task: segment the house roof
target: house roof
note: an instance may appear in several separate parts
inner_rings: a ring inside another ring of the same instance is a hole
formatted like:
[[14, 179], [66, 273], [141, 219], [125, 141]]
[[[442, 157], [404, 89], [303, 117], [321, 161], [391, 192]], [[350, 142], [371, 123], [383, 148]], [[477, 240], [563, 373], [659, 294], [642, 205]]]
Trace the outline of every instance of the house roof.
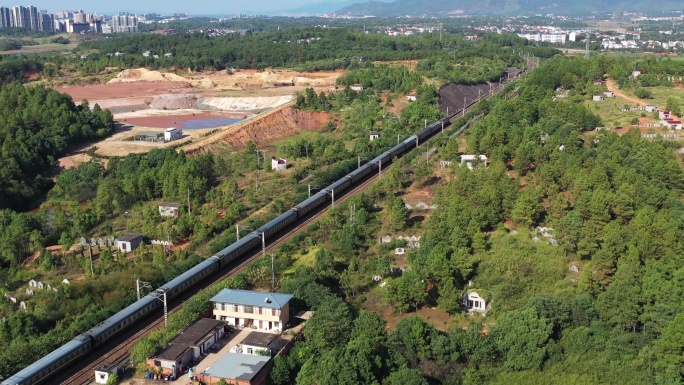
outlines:
[[143, 234], [135, 233], [128, 233], [116, 238], [118, 240], [116, 241], [129, 242], [139, 237], [143, 237]]
[[481, 298], [488, 302], [489, 301], [491, 300], [491, 293], [490, 293], [487, 291], [475, 289], [471, 289], [467, 291], [467, 295], [474, 294], [478, 295]]
[[257, 376], [262, 369], [267, 365], [271, 358], [266, 356], [262, 356], [234, 353], [227, 353], [216, 361], [213, 365], [205, 370], [204, 375], [231, 380], [239, 380], [250, 381]]
[[162, 353], [158, 355], [158, 358], [172, 360], [174, 361], [184, 354], [185, 351], [191, 347], [198, 345], [225, 325], [223, 321], [212, 319], [200, 319], [199, 321], [187, 328], [171, 341], [166, 349]]
[[474, 161], [475, 159], [479, 159], [486, 162], [487, 161], [487, 157], [484, 155], [461, 155], [461, 160], [462, 162], [469, 161]]
[[211, 299], [212, 302], [230, 303], [232, 304], [258, 306], [269, 308], [281, 309], [291, 300], [293, 296], [288, 294], [272, 293], [252, 291], [248, 290], [224, 289]]
[[243, 340], [242, 344], [244, 345], [262, 347], [266, 348], [274, 341], [277, 335], [270, 333], [252, 332]]
[[160, 207], [165, 207], [180, 208], [181, 206], [181, 204], [179, 203], [174, 203], [164, 202], [159, 204]]
[[371, 130], [370, 135], [378, 135], [379, 137], [380, 133], [379, 131], [372, 131]]

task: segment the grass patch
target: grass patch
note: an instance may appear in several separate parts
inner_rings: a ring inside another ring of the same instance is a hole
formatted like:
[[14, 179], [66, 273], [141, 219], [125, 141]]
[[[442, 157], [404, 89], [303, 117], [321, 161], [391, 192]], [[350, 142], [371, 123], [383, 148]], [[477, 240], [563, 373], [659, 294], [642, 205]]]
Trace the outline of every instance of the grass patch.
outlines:
[[320, 249], [320, 247], [312, 247], [305, 253], [297, 253], [292, 256], [293, 262], [292, 266], [284, 272], [284, 275], [290, 275], [294, 273], [298, 266], [304, 266], [313, 267], [315, 263], [315, 258], [316, 254]]

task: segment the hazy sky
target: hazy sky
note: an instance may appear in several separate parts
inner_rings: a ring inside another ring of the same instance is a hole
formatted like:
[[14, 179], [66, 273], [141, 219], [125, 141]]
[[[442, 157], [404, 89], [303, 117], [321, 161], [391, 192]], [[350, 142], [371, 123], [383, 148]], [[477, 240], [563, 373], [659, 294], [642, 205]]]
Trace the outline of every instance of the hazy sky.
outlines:
[[64, 9], [82, 9], [87, 12], [98, 13], [110, 13], [116, 11], [149, 12], [154, 12], [164, 14], [170, 14], [176, 12], [184, 12], [188, 14], [219, 14], [230, 15], [247, 11], [262, 12], [269, 10], [278, 10], [294, 8], [307, 3], [336, 2], [344, 5], [347, 0], [256, 0], [249, 1], [241, 0], [205, 0], [201, 1], [183, 0], [119, 0], [113, 1], [91, 0], [0, 0], [1, 5], [9, 7], [20, 5], [33, 5], [40, 9], [44, 9], [53, 12]]

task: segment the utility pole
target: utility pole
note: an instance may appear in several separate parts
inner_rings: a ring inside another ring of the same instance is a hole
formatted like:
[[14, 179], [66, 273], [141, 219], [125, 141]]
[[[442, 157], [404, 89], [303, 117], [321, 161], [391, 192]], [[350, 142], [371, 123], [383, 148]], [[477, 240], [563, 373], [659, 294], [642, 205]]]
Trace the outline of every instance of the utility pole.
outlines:
[[91, 271], [91, 275], [94, 276], [93, 262], [92, 253], [92, 248], [90, 243], [88, 243], [89, 251], [90, 265]]
[[188, 211], [190, 216], [192, 215], [190, 199], [190, 191], [188, 187], [187, 192], [188, 207]]
[[141, 281], [138, 279], [136, 279], [136, 285], [137, 299], [140, 300], [141, 298], [141, 289], [144, 288], [149, 288], [151, 289], [152, 287], [150, 282]]
[[164, 290], [163, 293], [164, 312], [164, 317], [165, 327], [169, 326], [168, 325], [168, 314], [167, 299], [166, 290]]

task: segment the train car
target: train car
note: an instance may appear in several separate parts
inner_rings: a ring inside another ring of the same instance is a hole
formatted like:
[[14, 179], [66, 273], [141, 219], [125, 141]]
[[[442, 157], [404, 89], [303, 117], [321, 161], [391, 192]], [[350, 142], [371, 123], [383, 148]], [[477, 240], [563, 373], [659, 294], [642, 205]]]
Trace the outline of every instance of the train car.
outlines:
[[261, 237], [254, 236], [255, 233], [251, 233], [237, 241], [219, 252], [214, 256], [217, 256], [219, 260], [219, 267], [222, 268], [249, 250], [261, 244]]
[[263, 232], [267, 240], [273, 235], [297, 221], [297, 212], [293, 209], [291, 209], [277, 217], [258, 229], [257, 228], [257, 233]]
[[160, 301], [148, 295], [125, 308], [86, 332], [86, 334], [91, 335], [96, 345], [100, 344], [113, 336], [123, 329], [129, 326], [138, 319], [147, 315], [162, 305]]
[[1, 385], [32, 385], [47, 382], [49, 375], [70, 364], [91, 351], [93, 342], [88, 335], [82, 334], [20, 371], [2, 382]]
[[315, 209], [320, 206], [326, 202], [328, 198], [328, 194], [322, 190], [312, 196], [294, 207], [297, 213], [298, 219], [302, 218], [311, 211]]
[[325, 188], [324, 191], [330, 192], [335, 195], [332, 195], [331, 196], [331, 200], [333, 196], [339, 194], [351, 186], [352, 182], [352, 179], [348, 176], [350, 175], [346, 175], [331, 185]]
[[406, 146], [407, 145], [403, 142], [395, 146], [390, 149], [389, 151], [393, 159], [399, 156], [404, 152]]
[[369, 162], [365, 164], [348, 174], [352, 180], [352, 184], [354, 184], [361, 180], [371, 173], [377, 170], [377, 165]]
[[385, 152], [372, 160], [370, 161], [383, 167], [384, 167], [389, 164], [389, 161], [391, 161], [392, 157], [390, 153], [389, 152]]
[[210, 275], [219, 270], [219, 259], [212, 256], [196, 265], [182, 274], [160, 287], [159, 289], [166, 292], [167, 300], [174, 298], [180, 293]]

